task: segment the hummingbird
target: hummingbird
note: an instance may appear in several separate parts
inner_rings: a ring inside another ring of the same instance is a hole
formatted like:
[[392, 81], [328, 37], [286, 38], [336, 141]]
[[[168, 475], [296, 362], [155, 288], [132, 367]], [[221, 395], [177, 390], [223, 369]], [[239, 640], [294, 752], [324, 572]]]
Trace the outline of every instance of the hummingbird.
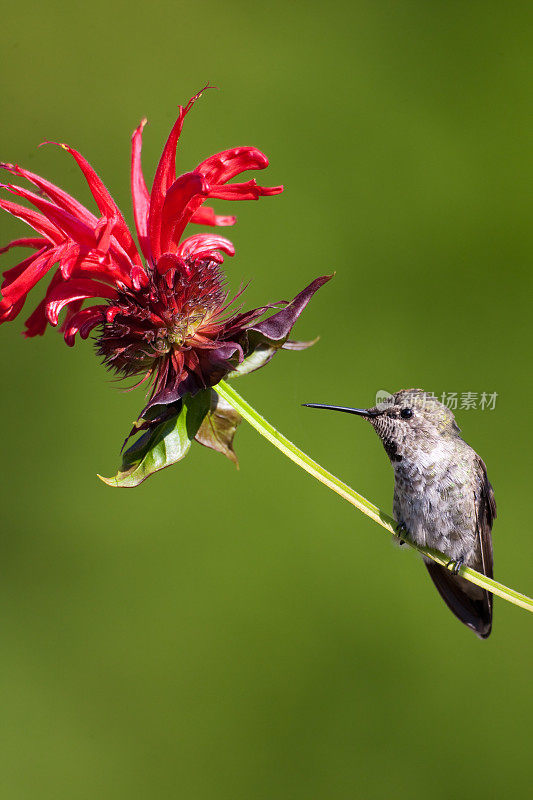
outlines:
[[393, 516], [401, 530], [416, 544], [439, 550], [450, 559], [449, 569], [425, 557], [425, 565], [439, 593], [453, 614], [484, 640], [491, 634], [493, 602], [492, 594], [456, 574], [463, 564], [489, 577], [493, 578], [493, 554], [491, 532], [496, 513], [494, 494], [483, 459], [462, 439], [452, 411], [434, 396], [419, 389], [400, 390], [370, 409], [363, 409], [310, 403], [305, 406], [345, 412], [363, 417], [370, 423], [381, 440], [394, 470]]

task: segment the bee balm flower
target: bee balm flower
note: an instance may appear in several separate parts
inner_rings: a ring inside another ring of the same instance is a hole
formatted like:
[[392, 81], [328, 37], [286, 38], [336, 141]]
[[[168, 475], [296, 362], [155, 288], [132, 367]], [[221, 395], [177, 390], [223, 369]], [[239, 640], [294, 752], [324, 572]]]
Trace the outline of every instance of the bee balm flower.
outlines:
[[[121, 212], [98, 175], [80, 153], [65, 144], [60, 145], [75, 159], [87, 182], [99, 212], [95, 214], [54, 184], [14, 164], [0, 164], [11, 174], [32, 183], [37, 193], [10, 182], [1, 187], [29, 203], [33, 208], [0, 197], [0, 207], [31, 226], [38, 236], [17, 239], [0, 249], [0, 254], [14, 247], [27, 247], [35, 252], [4, 273], [0, 311], [0, 323], [12, 320], [21, 312], [29, 292], [51, 272], [46, 294], [26, 322], [25, 337], [41, 336], [49, 325], [59, 326], [69, 347], [75, 344], [76, 334], [85, 340], [94, 330], [97, 351], [108, 368], [123, 377], [136, 376], [139, 384], [147, 381], [151, 389], [149, 399], [133, 432], [148, 431], [126, 454], [153, 453], [165, 427], [194, 408], [196, 439], [233, 457], [231, 445], [235, 419], [210, 390], [228, 374], [243, 374], [264, 365], [279, 348], [296, 349], [306, 344], [288, 342], [290, 330], [316, 290], [330, 278], [317, 278], [292, 301], [260, 322], [265, 312], [275, 307], [269, 304], [246, 312], [235, 309], [226, 289], [222, 266], [224, 255], [233, 256], [235, 248], [228, 239], [211, 232], [182, 237], [188, 223], [210, 226], [232, 226], [236, 218], [216, 215], [213, 209], [204, 205], [208, 199], [249, 200], [281, 193], [283, 186], [262, 187], [254, 180], [228, 183], [242, 172], [267, 168], [269, 159], [254, 147], [239, 147], [210, 156], [193, 170], [176, 177], [176, 148], [186, 116], [201, 92], [182, 107], [166, 143], [149, 193], [141, 169], [142, 122], [132, 136], [131, 187], [138, 248]], [[213, 437], [206, 429], [226, 430], [229, 418], [232, 433]]]

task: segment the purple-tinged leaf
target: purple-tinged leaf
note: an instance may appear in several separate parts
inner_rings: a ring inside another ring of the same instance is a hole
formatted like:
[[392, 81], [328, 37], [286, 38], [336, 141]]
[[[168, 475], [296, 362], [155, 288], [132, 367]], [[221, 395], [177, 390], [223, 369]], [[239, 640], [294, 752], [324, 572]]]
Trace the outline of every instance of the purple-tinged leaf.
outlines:
[[224, 399], [218, 395], [216, 391], [212, 390], [210, 408], [203, 421], [196, 435], [196, 441], [203, 445], [223, 454], [233, 462], [238, 468], [238, 459], [233, 449], [233, 441], [236, 429], [242, 420], [241, 415]]

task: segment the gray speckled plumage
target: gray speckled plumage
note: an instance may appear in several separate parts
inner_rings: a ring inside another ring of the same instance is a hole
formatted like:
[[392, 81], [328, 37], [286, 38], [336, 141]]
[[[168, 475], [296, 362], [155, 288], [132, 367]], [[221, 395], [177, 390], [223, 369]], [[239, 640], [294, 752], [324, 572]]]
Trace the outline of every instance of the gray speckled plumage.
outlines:
[[[494, 495], [483, 460], [461, 437], [453, 413], [433, 396], [418, 389], [401, 391], [389, 397], [389, 402], [367, 410], [317, 404], [307, 404], [313, 407], [344, 411], [362, 416], [370, 422], [381, 439], [394, 469], [395, 479], [393, 513], [397, 522], [405, 528], [408, 537], [419, 545], [437, 549], [449, 557], [451, 561], [462, 563], [489, 577], [493, 578], [493, 561], [491, 531], [496, 512]], [[452, 612], [481, 638], [488, 638], [492, 625], [492, 594], [428, 559], [424, 558], [427, 569], [440, 594]]]
[[[370, 422], [382, 440], [394, 470], [395, 479], [393, 515], [416, 543], [436, 549], [491, 578], [493, 565], [491, 531], [496, 509], [493, 490], [488, 480], [484, 462], [461, 437], [452, 412], [434, 397], [420, 390], [399, 391], [385, 409], [370, 409]], [[490, 634], [492, 621], [492, 595], [433, 562], [425, 559], [427, 568], [441, 595], [454, 614], [484, 639]], [[412, 416], [407, 419], [402, 418], [402, 409], [412, 409]]]

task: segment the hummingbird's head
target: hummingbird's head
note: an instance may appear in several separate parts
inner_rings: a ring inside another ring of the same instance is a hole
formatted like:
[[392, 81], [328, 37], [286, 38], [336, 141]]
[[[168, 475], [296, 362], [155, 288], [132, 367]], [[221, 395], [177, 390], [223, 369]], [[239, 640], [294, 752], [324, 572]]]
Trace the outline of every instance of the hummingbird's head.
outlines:
[[382, 441], [391, 462], [398, 462], [406, 458], [416, 458], [416, 453], [430, 452], [437, 444], [439, 439], [457, 437], [460, 430], [455, 421], [453, 413], [433, 395], [418, 389], [400, 390], [395, 395], [389, 395], [386, 400], [369, 409], [363, 409], [315, 404], [305, 404], [311, 407], [342, 411], [360, 416], [368, 420]]

